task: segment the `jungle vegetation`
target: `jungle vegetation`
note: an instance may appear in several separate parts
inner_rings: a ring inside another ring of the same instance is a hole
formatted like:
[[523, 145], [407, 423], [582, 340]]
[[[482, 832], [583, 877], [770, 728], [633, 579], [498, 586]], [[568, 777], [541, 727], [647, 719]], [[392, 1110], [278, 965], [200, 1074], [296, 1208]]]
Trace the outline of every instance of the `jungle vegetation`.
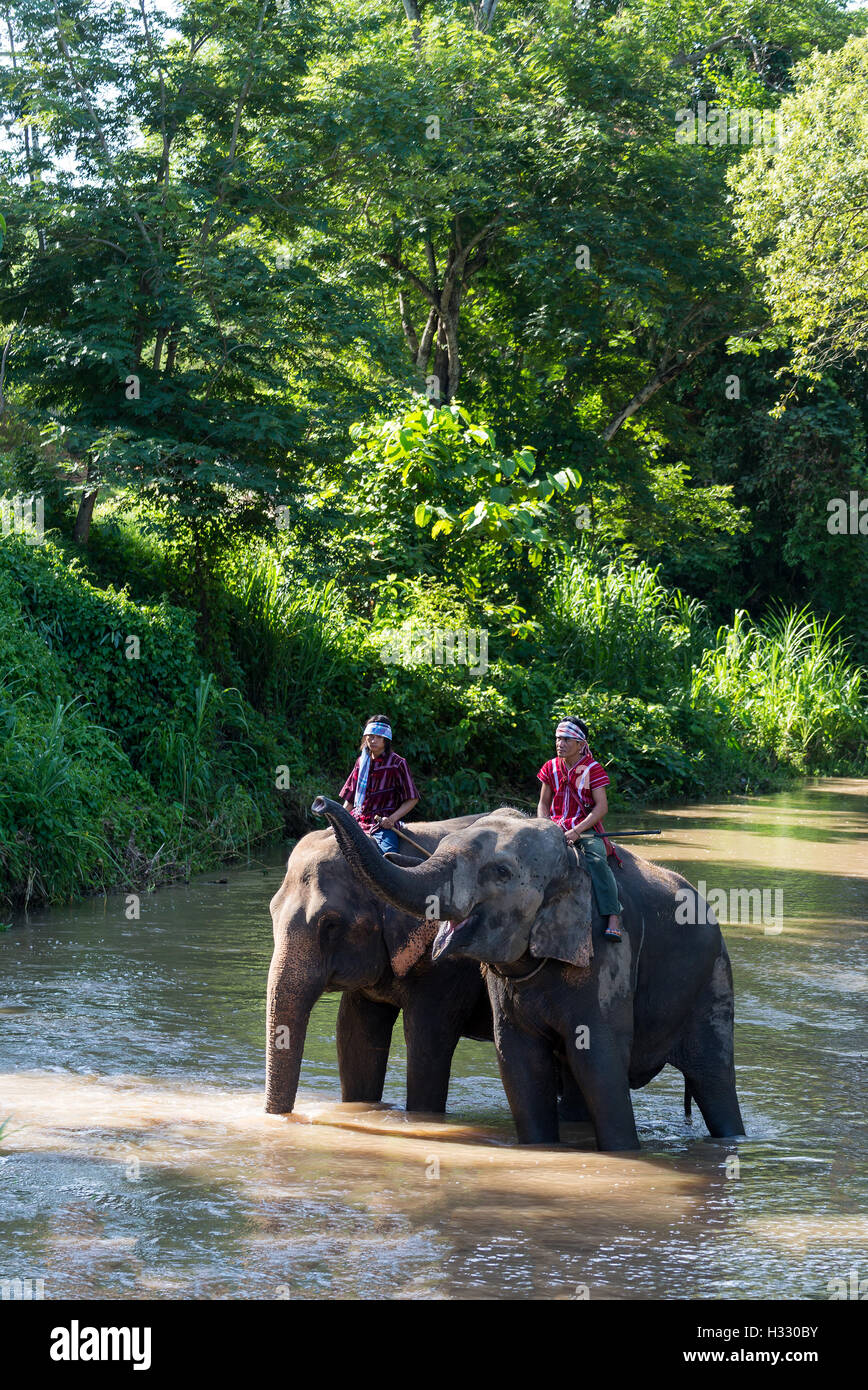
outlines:
[[[0, 125], [0, 905], [56, 900], [115, 885], [153, 886], [308, 826], [312, 794], [337, 790], [351, 765], [365, 716], [386, 709], [424, 795], [417, 815], [446, 815], [512, 800], [530, 806], [558, 713], [583, 713], [615, 785], [615, 803], [755, 792], [806, 774], [865, 773], [868, 743], [868, 22], [842, 0], [494, 0], [3, 0]], [[450, 665], [459, 636], [477, 660]]]

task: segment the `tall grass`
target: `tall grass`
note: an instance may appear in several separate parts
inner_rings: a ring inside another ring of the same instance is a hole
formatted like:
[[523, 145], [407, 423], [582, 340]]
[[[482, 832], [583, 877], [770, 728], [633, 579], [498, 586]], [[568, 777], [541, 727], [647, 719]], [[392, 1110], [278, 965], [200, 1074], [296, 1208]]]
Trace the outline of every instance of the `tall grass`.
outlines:
[[661, 584], [657, 571], [640, 562], [631, 566], [617, 559], [602, 567], [594, 557], [576, 560], [558, 573], [552, 588], [552, 613], [564, 644], [564, 663], [579, 670], [587, 683], [637, 696], [659, 695], [671, 686], [685, 686], [710, 634], [703, 604]]
[[[151, 779], [165, 799], [172, 799], [179, 813], [171, 859], [181, 859], [185, 840], [189, 838], [188, 820], [210, 831], [212, 840], [216, 838], [222, 857], [234, 856], [243, 844], [249, 853], [251, 840], [262, 830], [262, 818], [247, 786], [254, 778], [214, 755], [224, 725], [230, 725], [235, 733], [250, 731], [240, 693], [232, 688], [220, 690], [211, 673], [201, 678], [195, 690], [192, 720], [169, 721], [154, 730], [144, 746], [143, 764], [151, 770]], [[233, 738], [233, 755], [246, 754], [251, 766], [257, 761], [253, 747], [239, 738]]]
[[591, 687], [723, 715], [739, 739], [774, 766], [785, 765], [795, 771], [820, 770], [850, 759], [857, 766], [865, 763], [868, 740], [868, 672], [854, 663], [838, 622], [816, 616], [810, 609], [775, 608], [757, 624], [741, 609], [730, 624], [711, 633], [703, 605], [659, 581], [657, 570], [616, 560], [604, 565], [592, 554], [563, 569], [552, 586], [552, 613], [563, 646], [558, 664]]
[[333, 579], [315, 589], [300, 586], [284, 569], [278, 556], [266, 547], [257, 552], [235, 555], [225, 567], [222, 576], [234, 600], [232, 643], [247, 676], [247, 694], [256, 705], [274, 708], [290, 719], [300, 714], [309, 702], [311, 692], [324, 689], [337, 680], [346, 661], [350, 644], [346, 608]]
[[26, 688], [22, 678], [13, 678], [0, 687], [0, 880], [21, 883], [23, 903], [52, 896], [51, 884], [61, 884], [63, 897], [80, 892], [98, 876], [97, 865], [110, 865], [113, 859], [109, 843], [98, 828], [84, 829], [88, 816], [89, 769], [83, 765], [79, 747], [84, 731], [94, 741], [99, 740], [103, 774], [124, 760], [101, 727], [83, 720], [84, 702], [81, 696], [65, 701], [58, 695], [48, 710], [35, 691]]
[[[12, 536], [0, 544], [0, 909], [37, 901], [63, 902], [90, 890], [154, 884], [236, 855], [282, 823], [272, 770], [277, 760], [274, 736], [236, 690], [222, 690], [197, 660], [191, 614], [161, 605], [147, 607], [90, 583], [48, 540], [36, 555]], [[142, 662], [127, 662], [112, 639], [129, 630], [143, 634]], [[62, 613], [63, 621], [48, 631], [45, 620]]]
[[799, 610], [776, 609], [760, 625], [754, 624], [743, 610], [736, 612], [732, 625], [718, 629], [715, 645], [705, 652], [691, 680], [691, 700], [696, 706], [725, 699], [741, 732], [776, 759], [803, 768], [823, 765], [841, 754], [864, 758], [868, 739], [868, 671], [853, 663], [840, 632], [840, 620], [820, 619], [806, 607]]

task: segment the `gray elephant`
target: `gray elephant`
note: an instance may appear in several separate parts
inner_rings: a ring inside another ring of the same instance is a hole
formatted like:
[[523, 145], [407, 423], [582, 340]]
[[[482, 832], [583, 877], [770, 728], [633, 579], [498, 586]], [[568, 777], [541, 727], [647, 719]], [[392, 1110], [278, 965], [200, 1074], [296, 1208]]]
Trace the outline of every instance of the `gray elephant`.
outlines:
[[508, 808], [493, 812], [444, 837], [432, 859], [412, 869], [383, 861], [338, 803], [328, 802], [327, 811], [351, 866], [382, 899], [413, 913], [433, 912], [441, 921], [433, 951], [439, 969], [462, 956], [484, 962], [501, 1075], [521, 1143], [550, 1143], [558, 1141], [557, 1063], [568, 1066], [581, 1092], [601, 1150], [639, 1148], [630, 1091], [648, 1083], [668, 1063], [681, 1071], [713, 1137], [744, 1134], [735, 1086], [733, 1051], [733, 993], [730, 963], [718, 923], [694, 888], [680, 876], [623, 850], [624, 867], [617, 874], [623, 910], [624, 940], [606, 941], [603, 919], [592, 907], [589, 877], [557, 825]]
[[[292, 851], [283, 883], [270, 904], [275, 946], [268, 976], [266, 1110], [286, 1114], [294, 1109], [308, 1021], [312, 1008], [324, 991], [342, 991], [337, 1022], [337, 1048], [343, 1101], [381, 1101], [393, 1027], [401, 1011], [407, 1050], [407, 1107], [413, 1111], [444, 1112], [453, 1053], [460, 1036], [492, 1040], [491, 1010], [477, 963], [457, 959], [435, 969], [429, 952], [437, 923], [421, 924], [419, 915], [388, 906], [353, 876], [330, 828], [305, 835]], [[476, 817], [470, 816], [445, 821], [413, 824], [413, 837], [430, 853], [444, 836], [467, 828]], [[364, 836], [374, 855], [380, 853]]]

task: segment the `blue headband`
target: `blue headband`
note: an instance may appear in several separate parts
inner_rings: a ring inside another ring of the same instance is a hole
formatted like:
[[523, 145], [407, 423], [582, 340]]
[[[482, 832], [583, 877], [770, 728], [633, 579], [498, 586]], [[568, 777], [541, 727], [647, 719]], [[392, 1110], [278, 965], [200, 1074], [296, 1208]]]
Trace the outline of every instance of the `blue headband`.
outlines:
[[392, 730], [390, 724], [383, 722], [369, 721], [364, 730], [364, 735], [370, 735], [381, 736], [388, 739], [392, 739]]

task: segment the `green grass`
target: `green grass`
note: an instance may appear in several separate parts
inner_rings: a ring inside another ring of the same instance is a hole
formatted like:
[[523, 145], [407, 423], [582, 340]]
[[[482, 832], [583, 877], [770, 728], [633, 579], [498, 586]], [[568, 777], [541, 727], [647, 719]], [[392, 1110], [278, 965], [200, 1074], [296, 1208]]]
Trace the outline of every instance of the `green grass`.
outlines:
[[588, 684], [633, 695], [660, 695], [668, 687], [683, 687], [689, 680], [694, 661], [698, 660], [711, 635], [702, 605], [676, 589], [665, 588], [657, 579], [657, 571], [640, 562], [631, 566], [615, 560], [608, 563], [575, 560], [560, 570], [552, 586], [552, 620], [564, 643], [564, 660], [579, 665]]

